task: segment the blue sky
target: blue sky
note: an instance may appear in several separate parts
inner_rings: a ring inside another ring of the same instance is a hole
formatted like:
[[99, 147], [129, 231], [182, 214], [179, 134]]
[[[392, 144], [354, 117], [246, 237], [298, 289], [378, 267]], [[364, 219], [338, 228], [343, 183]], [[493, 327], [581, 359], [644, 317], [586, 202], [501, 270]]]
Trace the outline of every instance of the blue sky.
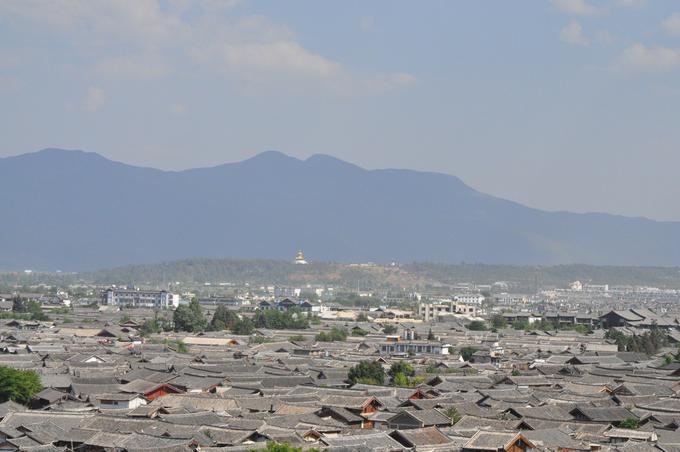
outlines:
[[302, 158], [317, 153], [330, 154], [368, 168], [400, 167], [454, 174], [481, 191], [547, 210], [597, 211], [678, 221], [680, 138], [680, 3], [672, 0], [381, 1], [341, 2], [258, 0], [51, 0], [2, 0], [0, 8], [0, 157], [51, 147], [91, 150], [124, 162], [167, 169], [181, 169], [241, 160], [271, 148]]

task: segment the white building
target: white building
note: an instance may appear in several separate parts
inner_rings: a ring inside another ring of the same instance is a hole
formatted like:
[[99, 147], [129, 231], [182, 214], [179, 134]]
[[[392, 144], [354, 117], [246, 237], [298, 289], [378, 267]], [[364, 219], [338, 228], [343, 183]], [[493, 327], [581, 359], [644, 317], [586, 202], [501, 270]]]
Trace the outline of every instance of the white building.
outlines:
[[435, 320], [436, 322], [441, 317], [449, 315], [461, 315], [469, 317], [476, 317], [477, 313], [477, 308], [472, 305], [460, 303], [452, 300], [435, 303], [428, 303], [422, 302], [418, 304], [418, 316], [425, 321]]
[[485, 298], [483, 295], [477, 294], [465, 294], [459, 295], [454, 297], [454, 300], [462, 304], [466, 304], [481, 305]]
[[137, 394], [129, 393], [116, 393], [114, 394], [106, 394], [98, 395], [97, 398], [100, 404], [100, 408], [105, 409], [122, 409], [131, 410], [147, 404], [147, 400]]
[[156, 291], [132, 289], [112, 289], [105, 290], [103, 297], [103, 303], [111, 306], [134, 307], [143, 307], [161, 309], [173, 309], [179, 306], [180, 299], [179, 295], [165, 291]]

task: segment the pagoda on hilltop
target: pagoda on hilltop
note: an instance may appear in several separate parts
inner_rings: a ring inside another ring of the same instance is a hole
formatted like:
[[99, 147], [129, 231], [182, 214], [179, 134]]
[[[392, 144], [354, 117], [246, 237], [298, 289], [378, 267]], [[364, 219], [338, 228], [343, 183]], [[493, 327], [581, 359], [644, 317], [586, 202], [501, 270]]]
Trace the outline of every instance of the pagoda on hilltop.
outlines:
[[302, 250], [299, 250], [296, 255], [295, 258], [294, 263], [296, 264], [300, 264], [304, 265], [309, 263], [306, 261], [303, 253]]

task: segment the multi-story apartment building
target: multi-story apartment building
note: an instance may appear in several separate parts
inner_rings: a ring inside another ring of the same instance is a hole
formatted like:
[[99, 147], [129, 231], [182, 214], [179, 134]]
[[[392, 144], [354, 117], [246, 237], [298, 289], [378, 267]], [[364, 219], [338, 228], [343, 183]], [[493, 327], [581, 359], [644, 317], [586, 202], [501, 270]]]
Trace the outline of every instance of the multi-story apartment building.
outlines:
[[436, 321], [441, 316], [457, 314], [475, 317], [477, 313], [477, 308], [474, 306], [463, 304], [453, 300], [437, 303], [426, 303], [422, 302], [418, 304], [418, 316], [426, 321], [434, 320]]
[[461, 304], [466, 304], [481, 305], [485, 298], [483, 295], [477, 294], [462, 294], [454, 297], [455, 301]]
[[143, 307], [161, 309], [173, 309], [178, 307], [180, 299], [179, 295], [164, 290], [158, 291], [131, 289], [110, 288], [104, 292], [102, 298], [103, 304], [114, 306], [131, 307]]

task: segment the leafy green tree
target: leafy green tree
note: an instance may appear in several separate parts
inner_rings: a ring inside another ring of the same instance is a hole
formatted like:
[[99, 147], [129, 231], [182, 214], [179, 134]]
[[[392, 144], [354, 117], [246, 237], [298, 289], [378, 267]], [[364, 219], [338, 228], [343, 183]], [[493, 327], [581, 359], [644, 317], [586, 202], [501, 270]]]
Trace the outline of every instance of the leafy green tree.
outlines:
[[592, 329], [587, 325], [582, 324], [578, 324], [573, 327], [574, 331], [578, 332], [582, 334], [588, 334], [592, 332]]
[[451, 419], [452, 425], [457, 423], [461, 418], [461, 416], [457, 409], [455, 407], [451, 406], [451, 407], [447, 408], [443, 413], [448, 417]]
[[194, 318], [192, 312], [188, 307], [189, 306], [179, 305], [175, 310], [173, 314], [173, 321], [174, 327], [176, 331], [185, 331], [194, 332]]
[[392, 385], [393, 385], [397, 387], [407, 387], [411, 386], [411, 384], [409, 378], [405, 375], [403, 373], [399, 372], [399, 373], [395, 374], [391, 381], [392, 381]]
[[175, 331], [199, 332], [204, 331], [207, 325], [207, 322], [197, 298], [193, 298], [188, 306], [183, 305], [178, 307], [174, 312], [173, 316], [173, 320]]
[[387, 373], [390, 377], [391, 381], [395, 381], [394, 380], [398, 374], [402, 374], [404, 376], [408, 377], [412, 377], [415, 375], [415, 371], [410, 363], [405, 361], [401, 360], [393, 363]]
[[385, 373], [381, 363], [374, 361], [362, 361], [350, 369], [348, 373], [348, 381], [350, 384], [354, 384], [360, 381], [365, 382], [370, 382], [371, 384], [382, 385], [384, 381]]
[[605, 333], [605, 338], [613, 341], [618, 345], [619, 351], [643, 352], [653, 356], [656, 352], [661, 348], [668, 344], [668, 336], [664, 331], [654, 325], [650, 330], [641, 335], [636, 335], [628, 336], [619, 330], [611, 328]]
[[496, 329], [502, 329], [507, 327], [508, 323], [506, 319], [501, 314], [497, 314], [492, 317], [491, 322], [492, 327]]
[[628, 429], [637, 429], [639, 426], [639, 422], [636, 418], [630, 417], [629, 417], [620, 422], [618, 426], [621, 428]]
[[383, 327], [383, 332], [387, 335], [391, 335], [396, 333], [398, 329], [397, 328], [395, 325], [391, 324], [388, 324]]
[[139, 329], [139, 332], [142, 337], [147, 337], [153, 334], [159, 334], [162, 330], [159, 320], [155, 318], [153, 319], [148, 319], [143, 322]]
[[[249, 449], [249, 452], [263, 452], [261, 451], [270, 452], [303, 452], [303, 449], [299, 447], [294, 447], [286, 443], [281, 443], [272, 441], [268, 441], [264, 449]], [[309, 449], [305, 449], [306, 452], [319, 452], [319, 450], [314, 448]]]
[[475, 331], [486, 331], [487, 329], [486, 323], [482, 321], [477, 320], [473, 321], [472, 321], [466, 326], [468, 330]]
[[286, 311], [270, 310], [259, 311], [256, 315], [254, 319], [255, 326], [258, 328], [277, 329], [305, 329], [309, 328], [309, 320], [305, 314], [298, 308], [292, 308]]
[[255, 328], [253, 321], [250, 318], [244, 317], [235, 321], [232, 327], [232, 333], [238, 335], [248, 335], [252, 334]]
[[361, 322], [368, 322], [369, 320], [369, 319], [366, 313], [362, 311], [362, 312], [359, 313], [356, 318], [356, 321]]
[[351, 335], [354, 336], [364, 336], [368, 335], [368, 332], [360, 328], [353, 328], [351, 332]]
[[16, 313], [25, 313], [28, 311], [27, 308], [27, 300], [18, 295], [12, 298], [13, 303], [12, 307], [12, 311]]
[[433, 333], [431, 328], [430, 328], [428, 333], [427, 340], [432, 341], [434, 341], [436, 339], [434, 333]]
[[43, 312], [41, 304], [35, 300], [28, 300], [20, 296], [16, 296], [13, 298], [12, 317], [32, 320], [37, 321], [46, 321], [50, 318]]
[[329, 332], [323, 332], [318, 333], [315, 337], [316, 340], [322, 342], [332, 342], [339, 341], [337, 342], [345, 341], [348, 335], [347, 331], [343, 328], [333, 326]]
[[171, 350], [173, 350], [178, 353], [188, 353], [188, 350], [189, 351], [187, 346], [183, 341], [179, 340], [166, 340], [165, 343]]
[[0, 402], [5, 402], [9, 400], [23, 404], [27, 404], [35, 394], [42, 390], [40, 378], [36, 372], [28, 370], [19, 370], [6, 367], [0, 367]]
[[439, 368], [436, 364], [432, 363], [431, 362], [425, 369], [425, 373], [430, 374], [435, 374], [440, 373], [440, 369]]
[[470, 361], [473, 355], [477, 350], [475, 347], [469, 346], [465, 346], [460, 349], [460, 354], [464, 361]]
[[515, 321], [512, 325], [513, 329], [518, 330], [530, 331], [532, 328], [532, 326], [528, 320], [524, 319], [525, 320], [519, 320]]
[[217, 306], [217, 308], [210, 322], [209, 327], [212, 331], [221, 331], [227, 329], [231, 329], [236, 321], [239, 319], [236, 313], [230, 310], [224, 305]]
[[27, 304], [27, 310], [30, 315], [30, 320], [41, 321], [46, 321], [50, 318], [43, 312], [41, 304], [35, 300], [30, 300]]
[[301, 342], [305, 341], [305, 337], [301, 335], [292, 335], [294, 336], [290, 336], [288, 339], [289, 342]]

